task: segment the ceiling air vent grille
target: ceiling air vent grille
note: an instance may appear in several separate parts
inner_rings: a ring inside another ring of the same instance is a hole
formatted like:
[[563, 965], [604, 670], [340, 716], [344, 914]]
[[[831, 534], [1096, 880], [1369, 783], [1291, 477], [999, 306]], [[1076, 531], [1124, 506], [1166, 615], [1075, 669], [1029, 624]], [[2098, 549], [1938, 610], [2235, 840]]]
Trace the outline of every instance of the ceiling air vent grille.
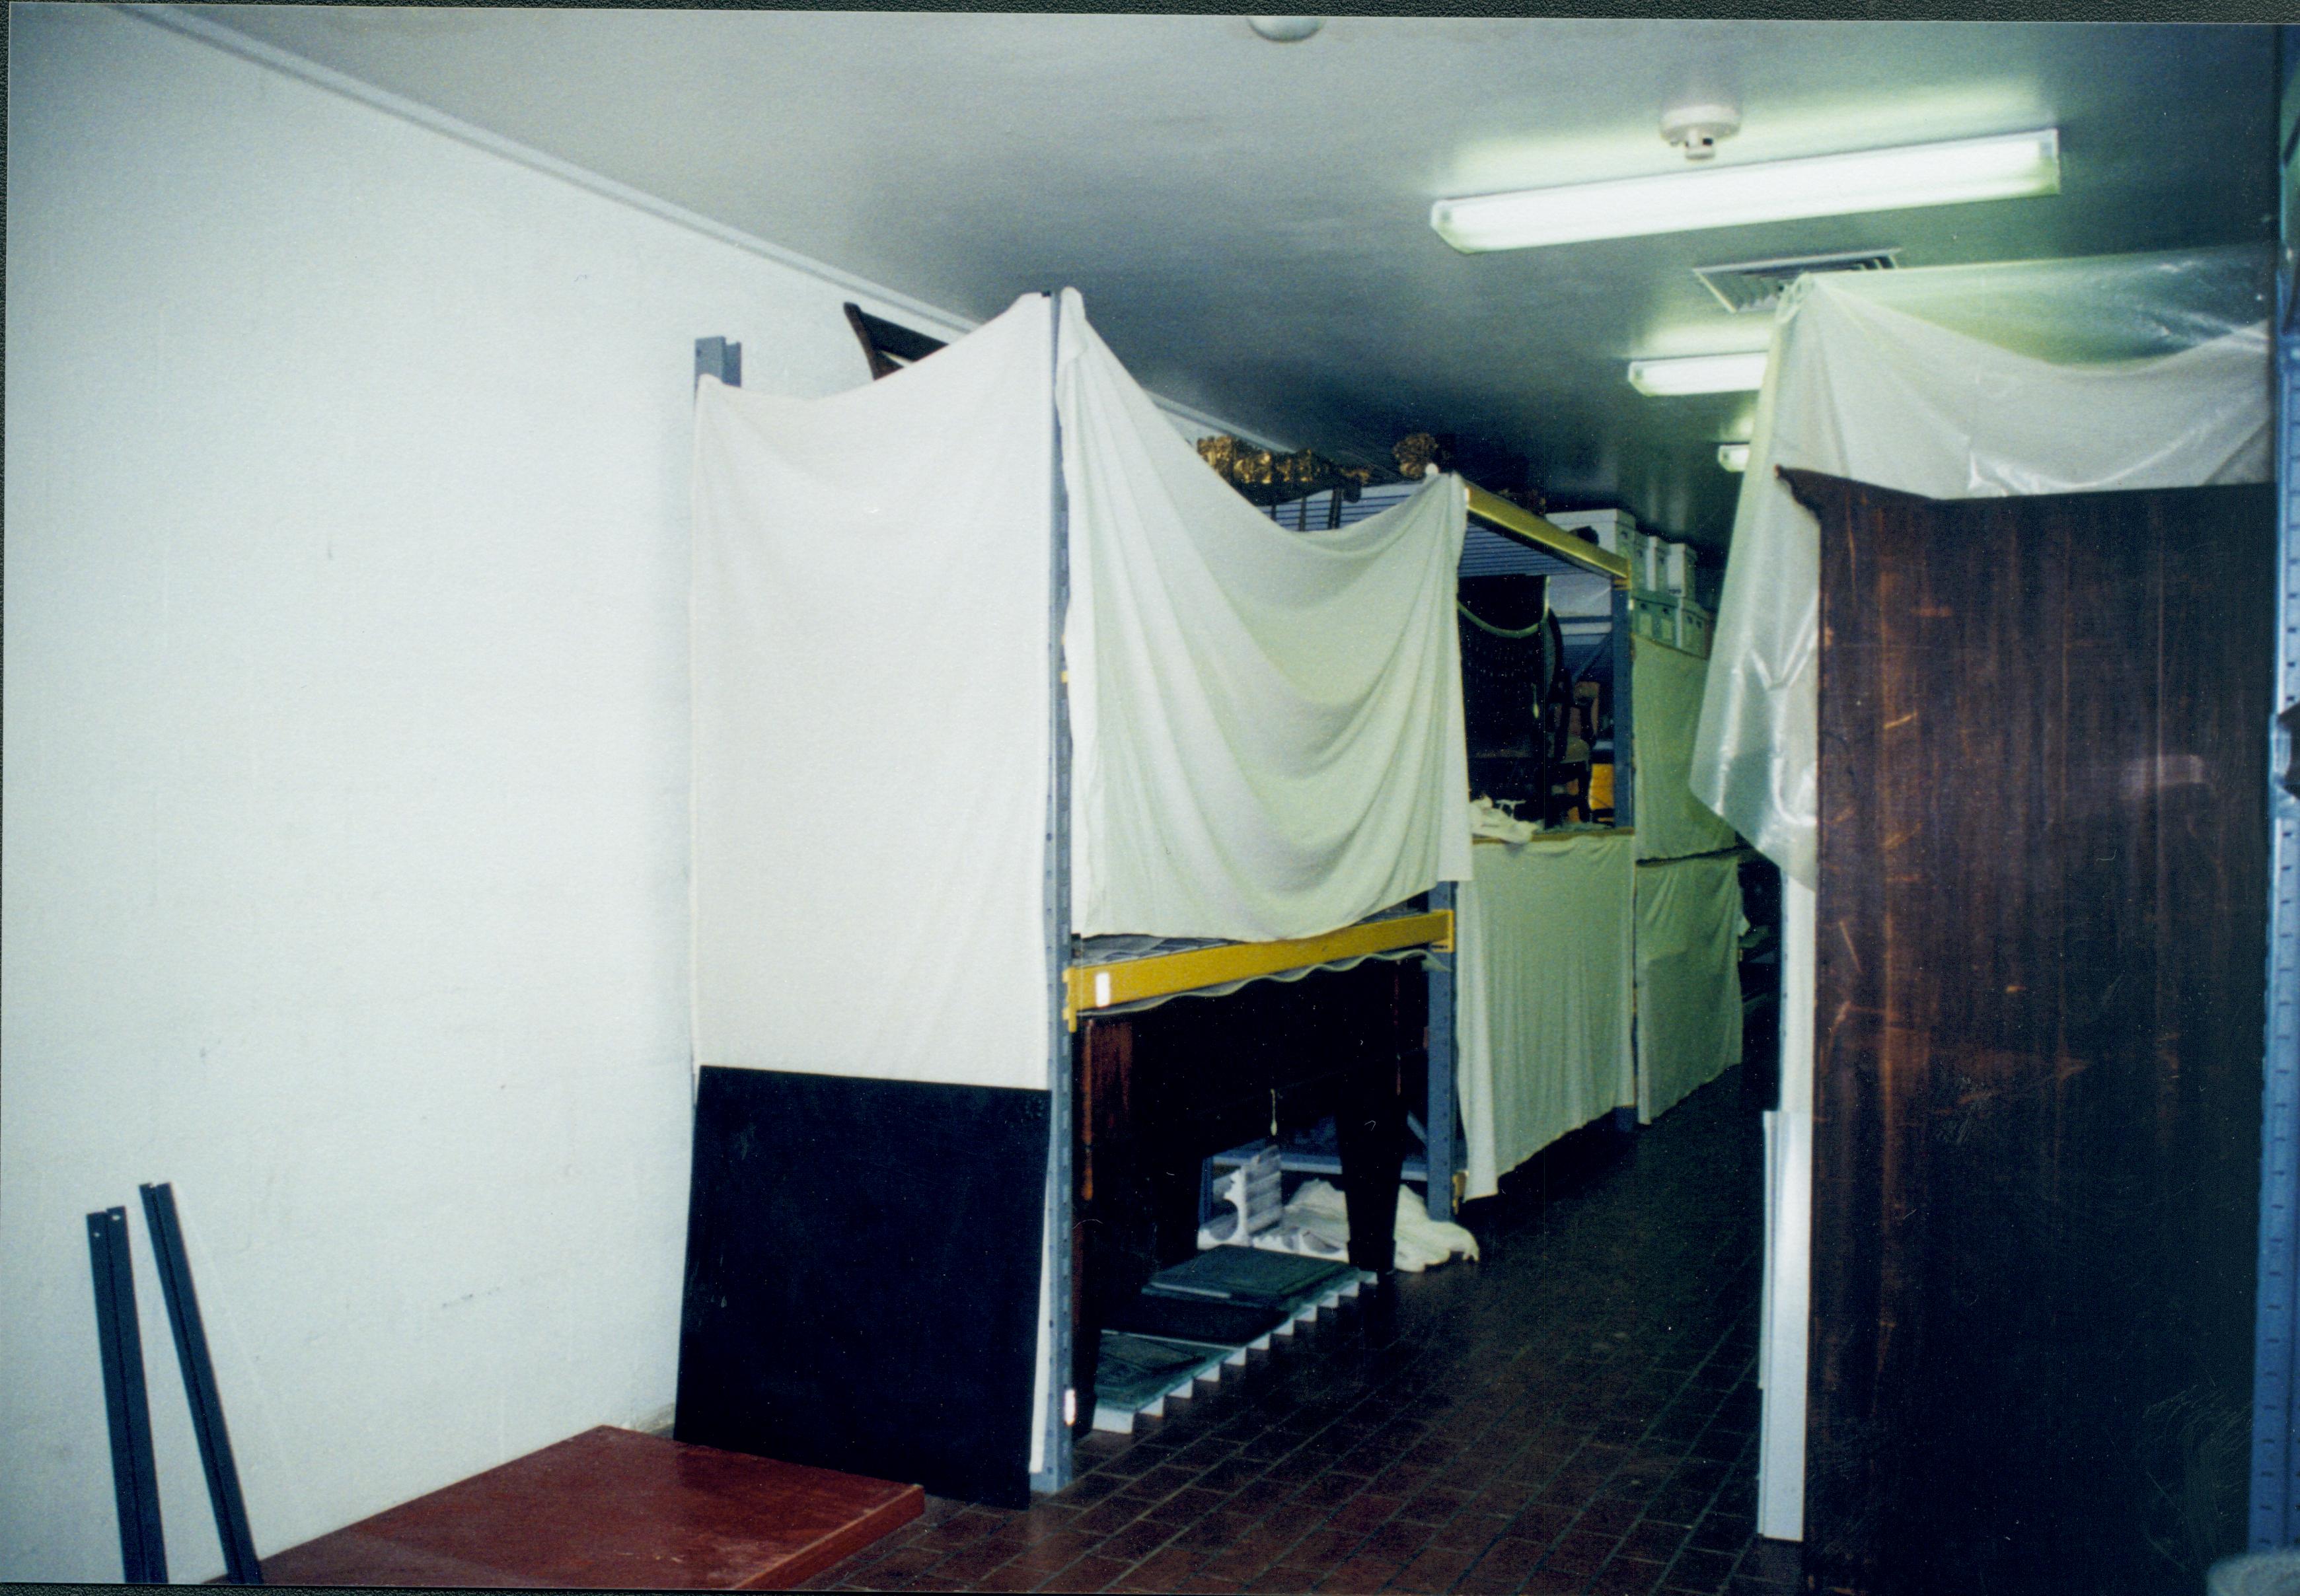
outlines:
[[1782, 293], [1796, 277], [1810, 272], [1874, 271], [1895, 269], [1898, 249], [1814, 255], [1696, 268], [1693, 272], [1729, 311], [1736, 313], [1771, 312], [1778, 304]]

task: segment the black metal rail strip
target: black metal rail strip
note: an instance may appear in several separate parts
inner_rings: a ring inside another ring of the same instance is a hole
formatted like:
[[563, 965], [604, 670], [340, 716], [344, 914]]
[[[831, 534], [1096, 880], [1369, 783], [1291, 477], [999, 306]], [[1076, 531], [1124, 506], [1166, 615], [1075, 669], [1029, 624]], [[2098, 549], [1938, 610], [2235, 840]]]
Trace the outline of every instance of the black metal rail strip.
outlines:
[[171, 1185], [163, 1183], [139, 1187], [152, 1235], [168, 1312], [226, 1565], [226, 1584], [261, 1585], [263, 1582], [254, 1549]]
[[124, 1584], [166, 1584], [167, 1575], [154, 1457], [125, 1209], [117, 1207], [86, 1216], [111, 1446]]

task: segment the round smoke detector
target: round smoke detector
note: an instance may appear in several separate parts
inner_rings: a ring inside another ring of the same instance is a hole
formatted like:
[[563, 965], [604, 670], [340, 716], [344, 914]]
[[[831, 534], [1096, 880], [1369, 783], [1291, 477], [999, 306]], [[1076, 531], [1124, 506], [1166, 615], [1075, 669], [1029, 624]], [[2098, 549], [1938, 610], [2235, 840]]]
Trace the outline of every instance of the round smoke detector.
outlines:
[[1688, 161], [1706, 161], [1713, 156], [1719, 141], [1731, 137], [1739, 130], [1741, 120], [1738, 107], [1720, 103], [1704, 103], [1675, 107], [1664, 112], [1661, 125], [1662, 137], [1671, 145], [1681, 148]]
[[1246, 19], [1254, 31], [1266, 40], [1281, 43], [1297, 42], [1307, 39], [1321, 29], [1324, 19], [1317, 16], [1250, 16]]

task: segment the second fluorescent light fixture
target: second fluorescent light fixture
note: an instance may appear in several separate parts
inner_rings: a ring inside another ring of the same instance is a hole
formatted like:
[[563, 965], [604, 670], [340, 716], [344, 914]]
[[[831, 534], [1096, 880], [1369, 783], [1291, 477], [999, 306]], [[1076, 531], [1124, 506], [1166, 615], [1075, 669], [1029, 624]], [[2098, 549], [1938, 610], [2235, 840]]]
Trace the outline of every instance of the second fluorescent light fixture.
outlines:
[[2060, 187], [2056, 128], [2039, 131], [1696, 170], [1438, 201], [1429, 213], [1432, 227], [1454, 249], [1470, 253], [1710, 229], [1759, 222], [2054, 194]]
[[1768, 360], [1767, 350], [1743, 353], [1635, 360], [1629, 363], [1628, 380], [1639, 393], [1655, 396], [1664, 396], [1757, 391], [1762, 386]]

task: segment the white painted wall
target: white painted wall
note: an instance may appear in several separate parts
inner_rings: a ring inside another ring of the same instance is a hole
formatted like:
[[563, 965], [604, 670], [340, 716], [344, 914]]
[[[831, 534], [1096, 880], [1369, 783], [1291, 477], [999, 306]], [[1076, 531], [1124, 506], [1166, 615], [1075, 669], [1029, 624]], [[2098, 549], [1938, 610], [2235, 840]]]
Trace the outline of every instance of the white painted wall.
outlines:
[[865, 378], [838, 305], [849, 291], [132, 16], [94, 8], [16, 6], [11, 43], [6, 305], [4, 875], [0, 910], [0, 1579], [110, 1580], [120, 1574], [82, 1214], [118, 1203], [131, 1212], [172, 1574], [198, 1580], [222, 1569], [136, 1194], [138, 1181], [175, 1183], [260, 1552], [274, 1550], [599, 1422], [646, 1422], [673, 1396], [688, 1144], [687, 528], [692, 340], [716, 333], [742, 340], [746, 385], [814, 395]]

